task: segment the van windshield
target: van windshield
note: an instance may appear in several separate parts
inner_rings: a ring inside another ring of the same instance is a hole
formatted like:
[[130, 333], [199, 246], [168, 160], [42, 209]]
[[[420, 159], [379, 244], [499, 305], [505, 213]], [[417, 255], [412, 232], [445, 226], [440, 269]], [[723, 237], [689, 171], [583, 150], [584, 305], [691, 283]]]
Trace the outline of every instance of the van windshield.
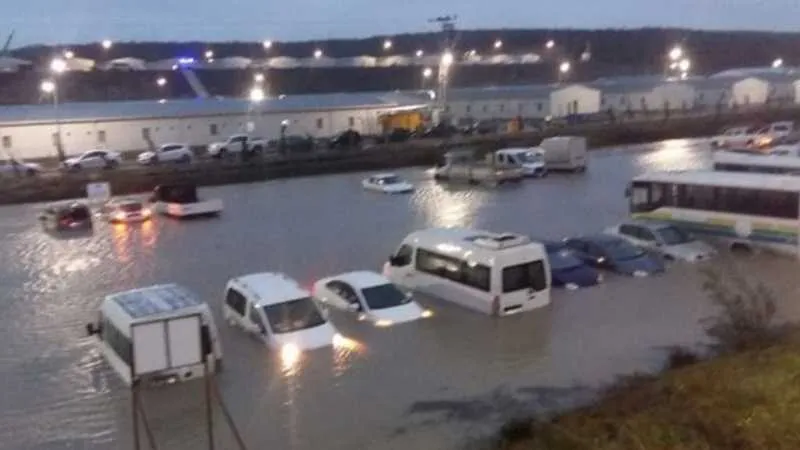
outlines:
[[534, 163], [541, 162], [543, 158], [541, 154], [536, 152], [526, 152], [517, 155], [520, 160], [524, 163]]
[[308, 297], [277, 304], [264, 306], [263, 308], [271, 329], [273, 333], [280, 334], [293, 332], [316, 327], [321, 325], [326, 322], [313, 300]]
[[411, 300], [393, 284], [388, 283], [381, 285], [375, 286], [362, 289], [363, 295], [369, 309], [373, 310], [390, 308], [402, 305], [407, 303]]
[[541, 291], [547, 288], [547, 280], [543, 260], [538, 260], [504, 268], [502, 272], [502, 293], [509, 293], [531, 289], [535, 291]]

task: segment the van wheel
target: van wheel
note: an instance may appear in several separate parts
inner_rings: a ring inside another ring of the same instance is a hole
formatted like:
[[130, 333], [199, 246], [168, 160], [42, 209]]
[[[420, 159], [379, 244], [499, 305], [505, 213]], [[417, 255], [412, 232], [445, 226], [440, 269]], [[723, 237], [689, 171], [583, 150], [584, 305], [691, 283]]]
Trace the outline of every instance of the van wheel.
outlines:
[[753, 248], [748, 244], [741, 242], [735, 242], [730, 245], [730, 249], [731, 253], [748, 255], [754, 253]]

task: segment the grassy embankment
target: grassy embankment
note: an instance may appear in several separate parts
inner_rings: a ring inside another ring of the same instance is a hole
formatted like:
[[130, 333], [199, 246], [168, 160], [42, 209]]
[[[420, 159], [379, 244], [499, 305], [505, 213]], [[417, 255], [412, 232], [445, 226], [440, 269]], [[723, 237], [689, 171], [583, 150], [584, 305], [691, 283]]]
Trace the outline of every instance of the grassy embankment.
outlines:
[[749, 284], [740, 276], [734, 276], [727, 282], [717, 273], [709, 272], [704, 288], [721, 310], [720, 316], [708, 320], [706, 331], [714, 343], [714, 357], [702, 361], [685, 349], [674, 349], [663, 373], [656, 375], [636, 375], [625, 378], [601, 394], [595, 404], [546, 419], [526, 419], [507, 423], [499, 433], [497, 448], [509, 450], [756, 450], [800, 450], [800, 334], [795, 327], [776, 326], [773, 320], [775, 311], [773, 295], [763, 286]]

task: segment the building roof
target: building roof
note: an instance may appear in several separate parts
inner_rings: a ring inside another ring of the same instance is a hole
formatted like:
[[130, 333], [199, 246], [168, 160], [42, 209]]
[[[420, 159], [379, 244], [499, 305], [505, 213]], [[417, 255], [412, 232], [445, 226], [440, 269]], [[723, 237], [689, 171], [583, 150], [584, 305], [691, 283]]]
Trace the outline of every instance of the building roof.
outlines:
[[114, 302], [128, 314], [132, 319], [138, 319], [195, 307], [204, 304], [201, 300], [185, 288], [176, 284], [165, 284], [127, 291], [111, 295], [109, 299]]
[[[58, 117], [63, 121], [128, 120], [135, 119], [189, 117], [246, 114], [251, 102], [242, 99], [221, 98], [217, 99], [180, 99], [161, 101], [85, 102], [65, 103], [60, 104], [57, 112], [52, 104], [0, 106], [0, 126], [4, 126], [37, 123], [51, 123]], [[255, 111], [269, 114], [356, 109], [406, 108], [419, 108], [426, 107], [430, 101], [426, 95], [410, 93], [349, 93], [287, 96], [280, 98], [267, 99], [259, 103]]]
[[547, 85], [528, 85], [508, 86], [486, 87], [451, 89], [448, 92], [448, 101], [484, 101], [514, 99], [549, 99], [552, 92], [565, 86], [554, 84]]
[[693, 83], [688, 80], [686, 81], [670, 79], [664, 76], [659, 76], [654, 76], [602, 78], [590, 84], [590, 86], [601, 91], [604, 94], [621, 94], [650, 92], [659, 87], [670, 84], [677, 84], [685, 86], [694, 87]]

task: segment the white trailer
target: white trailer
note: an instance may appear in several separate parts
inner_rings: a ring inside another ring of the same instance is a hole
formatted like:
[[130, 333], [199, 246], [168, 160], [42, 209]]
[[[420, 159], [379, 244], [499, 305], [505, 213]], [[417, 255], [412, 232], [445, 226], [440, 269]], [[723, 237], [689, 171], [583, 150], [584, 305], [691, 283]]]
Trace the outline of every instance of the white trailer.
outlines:
[[101, 304], [98, 320], [87, 325], [87, 334], [95, 339], [107, 361], [127, 385], [133, 385], [133, 379], [144, 385], [169, 383], [202, 377], [206, 371], [204, 364], [213, 372], [221, 369], [222, 349], [213, 317], [208, 306], [185, 288], [175, 284], [165, 284], [116, 293], [106, 297]]
[[584, 172], [587, 167], [587, 143], [586, 138], [574, 136], [558, 136], [544, 139], [538, 148], [543, 151], [545, 160], [548, 170], [566, 170], [578, 172]]

